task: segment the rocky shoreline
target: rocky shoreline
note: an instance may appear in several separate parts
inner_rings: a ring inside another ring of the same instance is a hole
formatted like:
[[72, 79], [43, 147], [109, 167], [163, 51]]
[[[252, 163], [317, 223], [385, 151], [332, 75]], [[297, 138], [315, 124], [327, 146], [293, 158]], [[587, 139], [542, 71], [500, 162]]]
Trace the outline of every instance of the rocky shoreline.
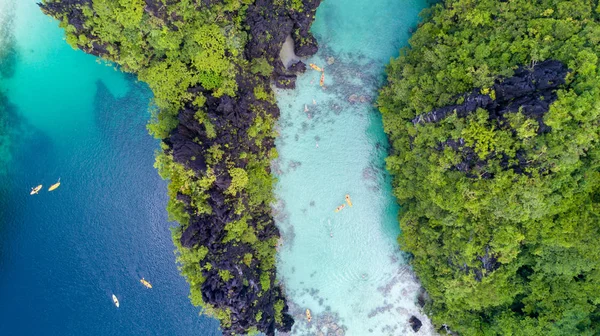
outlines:
[[[293, 39], [296, 55], [304, 58], [317, 52], [317, 44], [309, 29], [321, 0], [283, 1], [278, 5], [266, 0], [259, 0], [230, 12], [222, 1], [206, 0], [196, 5], [196, 12], [217, 13], [217, 23], [242, 19], [248, 39], [235, 59], [229, 50], [225, 55], [234, 59], [236, 95], [221, 94], [218, 88], [207, 88], [200, 83], [189, 85], [182, 96], [176, 116], [176, 122], [163, 140], [164, 153], [156, 159], [161, 176], [170, 178], [170, 211], [181, 225], [173, 234], [179, 247], [182, 272], [190, 281], [192, 302], [203, 307], [204, 312], [219, 319], [225, 336], [259, 331], [273, 336], [276, 330], [289, 333], [294, 322], [288, 311], [286, 300], [281, 287], [276, 279], [275, 265], [275, 248], [280, 234], [273, 220], [270, 207], [272, 178], [268, 162], [277, 155], [274, 146], [275, 132], [271, 126], [280, 114], [270, 86], [272, 80], [279, 88], [295, 88], [296, 74], [305, 71], [306, 65], [299, 61], [287, 69], [278, 56], [288, 35]], [[86, 52], [122, 65], [124, 70], [134, 72], [131, 65], [121, 58], [125, 43], [106, 42], [94, 25], [103, 18], [91, 0], [46, 1], [40, 5], [45, 13], [62, 21], [61, 25], [67, 32], [67, 41]], [[163, 29], [178, 32], [185, 23], [184, 14], [173, 10], [158, 0], [145, 0], [142, 14], [134, 8], [124, 8], [140, 15], [141, 25], [150, 20], [161, 21]], [[160, 62], [152, 55], [149, 62]], [[181, 176], [185, 176], [182, 182], [177, 182]]]

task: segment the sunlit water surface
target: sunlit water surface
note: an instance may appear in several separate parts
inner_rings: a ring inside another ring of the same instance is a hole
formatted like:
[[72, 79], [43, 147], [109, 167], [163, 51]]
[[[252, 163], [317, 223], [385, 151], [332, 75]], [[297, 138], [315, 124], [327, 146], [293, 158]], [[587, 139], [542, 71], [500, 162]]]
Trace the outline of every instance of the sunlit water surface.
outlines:
[[[326, 0], [319, 8], [312, 30], [319, 42], [320, 53], [306, 61], [325, 68], [325, 87], [319, 85], [320, 73], [310, 69], [300, 77], [295, 91], [278, 91], [278, 102], [282, 112], [279, 123], [281, 135], [276, 144], [281, 157], [272, 165], [279, 178], [276, 192], [280, 202], [275, 207], [277, 223], [283, 234], [279, 255], [279, 273], [290, 300], [291, 310], [297, 321], [292, 335], [407, 335], [414, 334], [408, 323], [409, 318], [415, 314], [423, 323], [419, 335], [432, 334], [432, 328], [426, 317], [422, 315], [416, 303], [419, 286], [395, 240], [400, 232], [397, 219], [398, 208], [391, 192], [390, 177], [383, 167], [388, 146], [379, 115], [373, 105], [379, 88], [384, 79], [384, 67], [407, 41], [410, 29], [416, 27], [419, 12], [427, 5], [425, 0]], [[336, 213], [334, 209], [345, 203], [345, 194], [351, 195], [353, 204]], [[313, 319], [309, 324], [305, 317], [305, 309], [311, 309]]]

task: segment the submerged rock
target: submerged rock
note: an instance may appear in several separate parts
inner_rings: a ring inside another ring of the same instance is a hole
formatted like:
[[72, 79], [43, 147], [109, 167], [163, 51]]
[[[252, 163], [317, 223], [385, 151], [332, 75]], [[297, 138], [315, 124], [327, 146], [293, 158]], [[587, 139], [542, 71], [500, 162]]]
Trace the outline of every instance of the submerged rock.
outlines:
[[415, 316], [411, 316], [410, 320], [409, 318], [409, 323], [414, 332], [418, 332], [420, 329], [422, 325], [422, 322]]

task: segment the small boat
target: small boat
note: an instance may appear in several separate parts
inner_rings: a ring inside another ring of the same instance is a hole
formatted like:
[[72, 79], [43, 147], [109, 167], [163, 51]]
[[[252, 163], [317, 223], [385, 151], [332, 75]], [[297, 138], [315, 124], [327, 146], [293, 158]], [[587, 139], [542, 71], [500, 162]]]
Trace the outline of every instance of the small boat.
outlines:
[[351, 207], [353, 206], [350, 196], [347, 193], [345, 196], [345, 199], [348, 205]]
[[40, 191], [42, 187], [42, 185], [39, 185], [31, 189], [30, 195], [38, 194], [39, 190]]
[[112, 299], [114, 303], [117, 308], [119, 307], [119, 301], [115, 295], [113, 293], [112, 295]]
[[311, 313], [309, 309], [306, 309], [306, 317], [308, 322], [310, 323], [312, 319]]
[[323, 72], [323, 69], [316, 65], [312, 63], [309, 64], [311, 68], [317, 71], [322, 72]]
[[320, 80], [320, 86], [322, 87], [324, 86], [324, 82], [325, 78], [324, 72], [322, 72]]
[[52, 191], [56, 189], [60, 186], [60, 177], [57, 182], [58, 183], [56, 183], [52, 185], [51, 186], [48, 190], [48, 191]]
[[339, 206], [335, 209], [335, 212], [338, 212], [345, 208], [345, 206], [347, 205], [343, 204]]
[[150, 289], [152, 288], [152, 286], [148, 281], [143, 278], [140, 281], [144, 286]]

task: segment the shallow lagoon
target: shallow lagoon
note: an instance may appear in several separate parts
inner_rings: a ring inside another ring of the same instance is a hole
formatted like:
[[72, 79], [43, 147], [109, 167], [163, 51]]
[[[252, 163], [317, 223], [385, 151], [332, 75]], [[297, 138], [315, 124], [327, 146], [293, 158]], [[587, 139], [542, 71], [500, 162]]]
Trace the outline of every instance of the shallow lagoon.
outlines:
[[[276, 192], [280, 202], [275, 206], [276, 220], [283, 236], [279, 257], [279, 273], [291, 302], [291, 310], [297, 322], [292, 335], [340, 334], [343, 329], [346, 335], [403, 335], [414, 334], [407, 321], [414, 314], [424, 323], [418, 334], [424, 335], [432, 333], [432, 327], [416, 306], [419, 286], [395, 240], [400, 232], [397, 219], [398, 207], [391, 192], [391, 180], [383, 165], [388, 147], [380, 117], [374, 106], [378, 88], [384, 79], [384, 67], [391, 57], [397, 57], [399, 49], [407, 43], [410, 29], [416, 26], [419, 12], [427, 5], [426, 1], [377, 0], [368, 2], [357, 0], [323, 1], [312, 29], [319, 42], [320, 52], [306, 62], [325, 68], [325, 88], [319, 86], [320, 73], [311, 69], [300, 77], [295, 91], [278, 91], [278, 101], [281, 111], [279, 124], [281, 136], [276, 142], [280, 157], [272, 166], [279, 177]], [[345, 193], [351, 196], [353, 204], [337, 213], [333, 210], [344, 203]], [[307, 308], [311, 310], [313, 318], [308, 324], [303, 314]]]

